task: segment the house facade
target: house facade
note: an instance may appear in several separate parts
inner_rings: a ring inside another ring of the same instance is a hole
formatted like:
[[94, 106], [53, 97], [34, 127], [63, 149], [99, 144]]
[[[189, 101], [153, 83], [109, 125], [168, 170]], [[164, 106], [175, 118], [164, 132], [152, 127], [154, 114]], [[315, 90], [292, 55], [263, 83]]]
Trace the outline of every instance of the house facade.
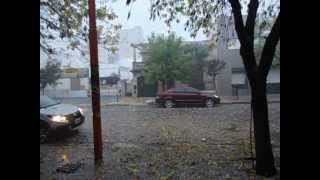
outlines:
[[[101, 80], [101, 95], [103, 96], [114, 95], [119, 92], [123, 95], [127, 94], [132, 88], [131, 83], [132, 75], [131, 71], [133, 58], [132, 57], [133, 50], [129, 44], [138, 43], [144, 42], [142, 28], [137, 26], [130, 29], [124, 29], [120, 31], [119, 42], [117, 46], [118, 50], [114, 53], [110, 52], [100, 44], [98, 45], [99, 67], [99, 73]], [[40, 68], [42, 68], [50, 58], [55, 59], [61, 63], [64, 72], [62, 76], [58, 81], [57, 87], [47, 87], [45, 90], [45, 94], [56, 97], [84, 97], [90, 94], [90, 68], [89, 49], [87, 44], [81, 44], [80, 48], [84, 51], [84, 55], [78, 51], [74, 51], [68, 48], [68, 42], [61, 40], [56, 40], [55, 44], [57, 51], [57, 53], [51, 57], [40, 51]], [[121, 81], [116, 85], [111, 87], [103, 84], [103, 79], [114, 73], [119, 74]], [[80, 72], [76, 75], [75, 71]]]
[[[221, 17], [219, 24], [220, 24], [220, 37], [218, 38], [217, 49], [217, 58], [226, 62], [226, 68], [218, 75], [216, 79], [217, 93], [222, 96], [246, 96], [250, 95], [250, 91], [249, 84], [245, 71], [242, 59], [240, 55], [240, 45], [233, 25], [232, 18], [225, 17]], [[280, 94], [280, 68], [271, 68], [267, 78], [267, 94]]]
[[63, 68], [61, 78], [57, 81], [57, 85], [53, 87], [49, 86], [48, 86], [42, 91], [39, 92], [43, 94], [53, 97], [87, 97], [87, 95], [89, 87], [89, 69], [87, 68]]

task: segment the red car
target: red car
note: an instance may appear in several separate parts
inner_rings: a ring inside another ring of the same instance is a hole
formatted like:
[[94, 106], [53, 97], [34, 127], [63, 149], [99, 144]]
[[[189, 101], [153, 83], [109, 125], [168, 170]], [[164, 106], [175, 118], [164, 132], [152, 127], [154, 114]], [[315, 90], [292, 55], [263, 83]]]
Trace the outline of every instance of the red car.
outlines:
[[170, 108], [181, 105], [200, 105], [208, 107], [212, 107], [216, 104], [221, 102], [219, 97], [215, 95], [211, 96], [203, 94], [198, 90], [191, 87], [175, 87], [177, 88], [172, 88], [163, 93], [159, 93], [155, 100], [156, 104], [168, 108]]

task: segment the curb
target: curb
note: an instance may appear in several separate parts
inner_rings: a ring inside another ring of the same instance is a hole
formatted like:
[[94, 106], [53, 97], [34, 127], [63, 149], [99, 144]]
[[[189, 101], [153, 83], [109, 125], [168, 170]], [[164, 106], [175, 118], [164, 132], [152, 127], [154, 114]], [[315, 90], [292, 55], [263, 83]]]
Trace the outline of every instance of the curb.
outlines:
[[[219, 104], [249, 104], [252, 102], [248, 101], [238, 101], [240, 102], [235, 101], [231, 102], [233, 101], [229, 102], [222, 102]], [[268, 103], [279, 103], [281, 102], [276, 100], [274, 101], [268, 101]]]

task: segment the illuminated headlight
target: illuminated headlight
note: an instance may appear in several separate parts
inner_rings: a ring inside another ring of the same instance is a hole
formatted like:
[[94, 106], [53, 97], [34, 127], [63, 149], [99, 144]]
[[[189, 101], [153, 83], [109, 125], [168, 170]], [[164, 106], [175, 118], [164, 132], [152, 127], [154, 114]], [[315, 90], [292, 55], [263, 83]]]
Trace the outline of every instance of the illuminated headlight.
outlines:
[[216, 95], [212, 95], [216, 98], [218, 98], [220, 97]]
[[78, 107], [79, 112], [83, 115], [83, 109], [79, 108]]
[[53, 122], [67, 123], [68, 122], [65, 116], [61, 116], [57, 115], [59, 116], [53, 116], [52, 119]]

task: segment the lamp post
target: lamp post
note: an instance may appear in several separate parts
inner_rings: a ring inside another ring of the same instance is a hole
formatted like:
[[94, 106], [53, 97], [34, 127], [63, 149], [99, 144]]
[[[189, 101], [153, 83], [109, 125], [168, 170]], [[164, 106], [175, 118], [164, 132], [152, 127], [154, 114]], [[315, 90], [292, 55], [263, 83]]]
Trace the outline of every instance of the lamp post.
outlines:
[[92, 104], [93, 120], [94, 148], [95, 162], [99, 162], [103, 159], [102, 154], [103, 149], [102, 144], [101, 119], [100, 104], [100, 93], [99, 70], [98, 57], [97, 38], [96, 21], [96, 17], [95, 0], [88, 0], [89, 12], [89, 35], [90, 51], [90, 55], [91, 77], [91, 86]]

